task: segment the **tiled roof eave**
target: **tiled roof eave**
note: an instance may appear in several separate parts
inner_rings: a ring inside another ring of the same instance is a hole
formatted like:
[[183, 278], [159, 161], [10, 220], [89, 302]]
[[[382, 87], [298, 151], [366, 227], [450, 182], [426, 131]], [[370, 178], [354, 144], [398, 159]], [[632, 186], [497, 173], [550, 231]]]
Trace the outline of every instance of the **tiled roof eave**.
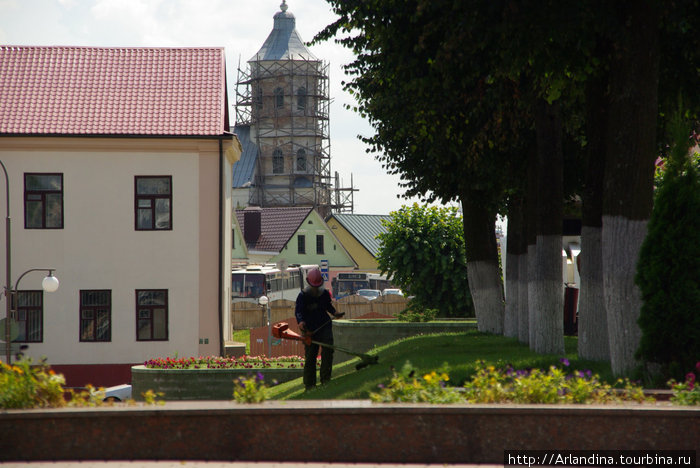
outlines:
[[135, 138], [146, 139], [150, 138], [175, 139], [228, 139], [232, 138], [234, 134], [230, 132], [223, 132], [220, 134], [111, 134], [107, 133], [103, 134], [93, 133], [20, 133], [6, 133], [0, 132], [0, 137], [5, 137], [46, 138], [52, 137], [63, 138]]
[[63, 136], [81, 137], [98, 136], [152, 137], [157, 136], [171, 137], [218, 138], [229, 130], [224, 48], [218, 47], [170, 48], [116, 48], [56, 46], [0, 46], [0, 102], [0, 135]]

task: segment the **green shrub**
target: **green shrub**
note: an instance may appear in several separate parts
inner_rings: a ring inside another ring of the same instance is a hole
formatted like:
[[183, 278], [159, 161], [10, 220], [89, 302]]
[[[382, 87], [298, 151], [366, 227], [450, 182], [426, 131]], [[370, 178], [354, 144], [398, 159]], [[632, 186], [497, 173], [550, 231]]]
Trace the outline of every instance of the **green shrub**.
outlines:
[[[501, 368], [479, 361], [477, 365], [476, 373], [460, 388], [447, 386], [450, 381], [446, 364], [440, 371], [433, 371], [419, 377], [410, 362], [406, 362], [400, 373], [394, 371], [392, 379], [386, 386], [380, 385], [380, 392], [370, 393], [370, 399], [375, 402], [482, 403], [560, 404], [565, 403], [579, 404], [630, 401], [642, 402], [648, 400], [640, 386], [632, 384], [629, 380], [619, 379], [614, 386], [601, 382], [598, 375], [588, 371], [576, 371], [569, 373], [553, 365], [546, 371], [535, 368], [530, 370], [516, 370], [509, 365]], [[565, 366], [570, 365], [566, 359], [561, 359]]]
[[438, 309], [431, 309], [425, 308], [412, 301], [408, 307], [400, 312], [396, 316], [397, 320], [407, 322], [428, 322], [434, 320], [438, 314]]
[[[600, 381], [599, 376], [588, 371], [576, 371], [569, 373], [555, 366], [551, 366], [546, 372], [540, 369], [524, 370], [516, 370], [509, 366], [499, 368], [480, 362], [476, 374], [464, 385], [465, 391], [464, 397], [470, 403], [498, 403], [502, 402], [523, 403], [544, 403], [548, 404], [567, 403], [579, 404], [592, 403], [603, 403], [621, 401], [644, 401], [646, 398], [641, 387], [633, 384], [628, 380], [619, 379], [615, 387]], [[569, 365], [567, 359], [561, 359], [565, 366]]]
[[400, 373], [393, 371], [393, 377], [387, 386], [380, 386], [380, 392], [370, 393], [370, 399], [374, 402], [380, 403], [395, 402], [421, 402], [439, 404], [453, 403], [461, 401], [462, 397], [456, 389], [445, 385], [449, 380], [446, 365], [439, 372], [433, 371], [420, 377], [415, 376], [416, 371], [408, 360], [404, 365]]
[[150, 389], [140, 395], [144, 398], [145, 404], [150, 405], [154, 405], [156, 404], [161, 405], [165, 405], [165, 401], [163, 399], [166, 393], [162, 392], [156, 392]]
[[7, 409], [14, 409], [44, 407], [55, 407], [65, 405], [63, 386], [65, 382], [63, 375], [54, 373], [44, 362], [33, 367], [31, 359], [22, 359], [11, 365], [3, 363], [0, 375], [0, 408]]
[[[55, 373], [45, 360], [35, 366], [30, 358], [17, 360], [12, 366], [0, 362], [0, 409], [19, 409], [59, 407], [69, 406], [74, 407], [90, 407], [113, 404], [109, 402], [104, 402], [105, 394], [104, 387], [97, 388], [88, 384], [84, 390], [77, 392], [72, 389], [65, 389], [65, 376]], [[146, 404], [152, 404], [156, 402], [154, 398], [146, 398]], [[126, 403], [133, 403], [132, 399]]]
[[685, 375], [685, 382], [679, 383], [672, 379], [668, 383], [672, 391], [671, 403], [682, 405], [700, 405], [700, 383], [696, 382], [696, 371], [699, 376], [700, 374], [700, 362], [696, 362], [695, 372], [692, 371]]
[[241, 377], [234, 379], [234, 387], [233, 398], [236, 402], [243, 403], [259, 403], [265, 401], [267, 398], [267, 392], [268, 388], [264, 381], [264, 377], [261, 373], [257, 373], [255, 376]]
[[647, 377], [656, 382], [664, 382], [670, 378], [681, 381], [687, 369], [692, 368], [700, 354], [700, 289], [698, 281], [700, 274], [700, 177], [688, 154], [688, 130], [677, 117], [674, 125], [675, 145], [667, 162], [663, 182], [657, 191], [652, 214], [648, 226], [648, 234], [641, 248], [635, 280], [640, 289], [643, 302], [638, 322], [642, 332], [637, 357], [647, 363]]
[[392, 277], [392, 283], [399, 287], [408, 295], [413, 297], [412, 302], [428, 307], [434, 307], [436, 300], [441, 301], [439, 312], [440, 317], [474, 317], [474, 311], [467, 278], [466, 251], [462, 218], [455, 207], [438, 207], [414, 204], [410, 206], [404, 206], [390, 214], [390, 219], [382, 222], [386, 230], [377, 236], [380, 245], [376, 256], [379, 269]]

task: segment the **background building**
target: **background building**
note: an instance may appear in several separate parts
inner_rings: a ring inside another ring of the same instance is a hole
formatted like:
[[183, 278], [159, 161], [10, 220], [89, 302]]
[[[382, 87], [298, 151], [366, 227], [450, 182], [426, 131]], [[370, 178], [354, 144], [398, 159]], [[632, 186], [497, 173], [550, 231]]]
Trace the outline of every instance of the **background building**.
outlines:
[[352, 189], [340, 189], [338, 174], [331, 181], [331, 163], [329, 133], [329, 94], [328, 64], [321, 61], [309, 51], [295, 29], [295, 18], [283, 1], [280, 11], [274, 15], [274, 26], [260, 50], [250, 59], [246, 70], [240, 70], [236, 92], [236, 133], [241, 135], [244, 151], [241, 160], [234, 168], [234, 205], [239, 209], [247, 206], [276, 207], [309, 206], [317, 210], [323, 218], [333, 212], [352, 212]]
[[[9, 206], [13, 220], [11, 234], [12, 283], [29, 268], [54, 268], [61, 285], [55, 293], [41, 292], [41, 274], [30, 274], [21, 281], [16, 318], [23, 332], [17, 340], [29, 346], [27, 354], [36, 361], [45, 356], [54, 369], [65, 375], [69, 386], [112, 385], [130, 381], [130, 366], [155, 357], [221, 354], [230, 315], [231, 189], [232, 166], [241, 154], [240, 144], [228, 127], [224, 50], [220, 48], [115, 48], [0, 46], [0, 155], [9, 175]], [[2, 248], [0, 263], [4, 266], [8, 260]], [[2, 229], [0, 245], [8, 240]]]

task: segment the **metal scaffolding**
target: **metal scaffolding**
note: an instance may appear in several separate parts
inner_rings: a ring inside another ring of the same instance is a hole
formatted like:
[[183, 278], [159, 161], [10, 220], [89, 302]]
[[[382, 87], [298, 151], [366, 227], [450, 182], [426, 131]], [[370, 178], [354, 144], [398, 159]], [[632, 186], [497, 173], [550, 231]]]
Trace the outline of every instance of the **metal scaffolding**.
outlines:
[[249, 204], [264, 207], [295, 206], [313, 206], [324, 218], [332, 212], [353, 212], [353, 188], [339, 188], [339, 179], [336, 173], [335, 186], [331, 180], [329, 126], [329, 91], [328, 64], [317, 60], [297, 58], [276, 60], [250, 60], [245, 70], [239, 66], [236, 90], [236, 125], [249, 125], [251, 129], [251, 140], [257, 145], [258, 155], [255, 176], [249, 195]]

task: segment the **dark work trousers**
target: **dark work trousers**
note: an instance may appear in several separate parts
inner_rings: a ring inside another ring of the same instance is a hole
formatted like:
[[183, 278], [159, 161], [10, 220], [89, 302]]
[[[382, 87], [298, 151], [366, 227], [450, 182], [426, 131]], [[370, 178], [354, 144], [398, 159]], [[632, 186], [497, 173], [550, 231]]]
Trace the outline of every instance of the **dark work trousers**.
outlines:
[[[330, 348], [313, 343], [305, 346], [305, 359], [303, 381], [306, 389], [313, 388], [316, 384], [316, 363], [320, 346], [321, 349], [320, 380], [322, 384], [330, 381], [331, 375], [334, 349]], [[332, 326], [328, 324], [313, 334], [312, 339], [315, 341], [332, 345], [333, 339]]]

